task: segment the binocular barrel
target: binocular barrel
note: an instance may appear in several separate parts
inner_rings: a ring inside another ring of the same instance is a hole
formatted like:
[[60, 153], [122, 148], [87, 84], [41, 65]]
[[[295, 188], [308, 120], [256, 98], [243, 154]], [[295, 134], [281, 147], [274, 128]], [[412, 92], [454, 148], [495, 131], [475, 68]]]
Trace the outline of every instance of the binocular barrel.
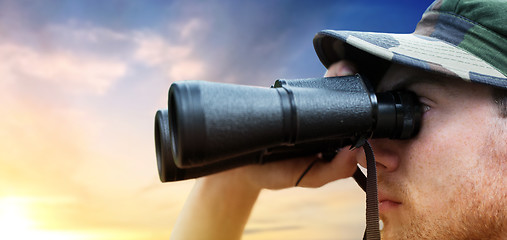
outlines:
[[360, 75], [342, 77], [301, 79], [293, 80], [277, 80], [271, 88], [262, 88], [249, 86], [199, 81], [187, 81], [172, 83], [169, 92], [168, 110], [158, 110], [155, 120], [155, 137], [158, 168], [161, 181], [174, 181], [203, 176], [248, 164], [257, 164], [319, 153], [329, 154], [334, 153], [340, 148], [371, 137], [403, 139], [416, 135], [420, 125], [421, 111], [415, 94], [408, 92], [390, 92], [375, 94]]

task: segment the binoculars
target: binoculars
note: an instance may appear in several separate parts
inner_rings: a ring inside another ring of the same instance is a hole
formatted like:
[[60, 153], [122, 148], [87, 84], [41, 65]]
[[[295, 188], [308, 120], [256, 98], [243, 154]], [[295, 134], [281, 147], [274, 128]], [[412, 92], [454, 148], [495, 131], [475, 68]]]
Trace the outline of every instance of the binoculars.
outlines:
[[158, 110], [155, 117], [155, 137], [156, 153], [159, 177], [162, 182], [169, 182], [195, 178], [250, 164], [259, 164], [321, 153], [325, 158], [330, 159], [344, 146], [359, 147], [369, 138], [407, 139], [416, 135], [421, 125], [421, 108], [416, 95], [409, 91], [395, 91], [376, 93], [370, 83], [362, 76], [357, 74], [343, 77], [317, 78], [286, 80], [278, 80], [269, 88], [199, 81], [183, 81], [173, 83], [169, 89], [168, 109]]

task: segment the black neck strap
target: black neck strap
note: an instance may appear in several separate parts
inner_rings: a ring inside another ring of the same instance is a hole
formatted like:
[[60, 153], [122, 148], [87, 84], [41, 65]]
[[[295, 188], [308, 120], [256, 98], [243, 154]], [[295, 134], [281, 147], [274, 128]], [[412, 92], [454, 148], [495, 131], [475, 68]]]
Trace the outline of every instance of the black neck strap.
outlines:
[[366, 193], [366, 227], [364, 235], [362, 240], [380, 240], [379, 220], [378, 207], [377, 175], [375, 158], [374, 157], [373, 151], [369, 143], [366, 141], [363, 145], [367, 162], [367, 173], [368, 177], [365, 177], [359, 168], [356, 171], [353, 176], [353, 177], [358, 184]]

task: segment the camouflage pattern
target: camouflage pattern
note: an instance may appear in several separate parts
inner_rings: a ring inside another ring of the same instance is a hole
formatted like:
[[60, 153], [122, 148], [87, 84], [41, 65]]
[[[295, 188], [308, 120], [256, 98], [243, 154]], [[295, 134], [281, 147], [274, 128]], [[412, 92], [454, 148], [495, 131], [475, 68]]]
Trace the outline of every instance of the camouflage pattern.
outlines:
[[507, 89], [507, 1], [503, 0], [437, 0], [425, 11], [413, 34], [398, 34], [325, 30], [318, 33], [313, 41], [317, 54], [324, 65], [328, 67], [334, 62], [343, 59], [354, 60], [362, 69], [375, 68], [374, 64], [379, 58], [389, 61], [447, 75], [461, 78], [467, 81], [485, 84]]

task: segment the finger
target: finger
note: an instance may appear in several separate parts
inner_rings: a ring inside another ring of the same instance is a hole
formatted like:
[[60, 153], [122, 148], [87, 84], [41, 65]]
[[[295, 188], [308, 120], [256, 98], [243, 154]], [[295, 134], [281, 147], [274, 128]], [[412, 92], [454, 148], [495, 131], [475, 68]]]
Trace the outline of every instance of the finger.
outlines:
[[357, 149], [350, 151], [344, 148], [335, 157], [331, 162], [317, 161], [314, 165], [309, 171], [303, 178], [298, 186], [307, 187], [320, 187], [330, 182], [340, 179], [346, 178], [352, 176], [357, 167], [357, 163], [356, 156]]
[[297, 180], [308, 166], [315, 161], [321, 161], [322, 159], [316, 156], [310, 156], [300, 157], [284, 160], [266, 163], [261, 165], [251, 165], [242, 167], [245, 176], [249, 178], [251, 183], [261, 188], [271, 189], [273, 190], [293, 187]]
[[345, 60], [341, 60], [341, 61], [335, 63], [330, 66], [327, 71], [325, 75], [325, 77], [343, 76], [352, 75], [358, 72], [357, 69], [353, 63], [349, 61]]

